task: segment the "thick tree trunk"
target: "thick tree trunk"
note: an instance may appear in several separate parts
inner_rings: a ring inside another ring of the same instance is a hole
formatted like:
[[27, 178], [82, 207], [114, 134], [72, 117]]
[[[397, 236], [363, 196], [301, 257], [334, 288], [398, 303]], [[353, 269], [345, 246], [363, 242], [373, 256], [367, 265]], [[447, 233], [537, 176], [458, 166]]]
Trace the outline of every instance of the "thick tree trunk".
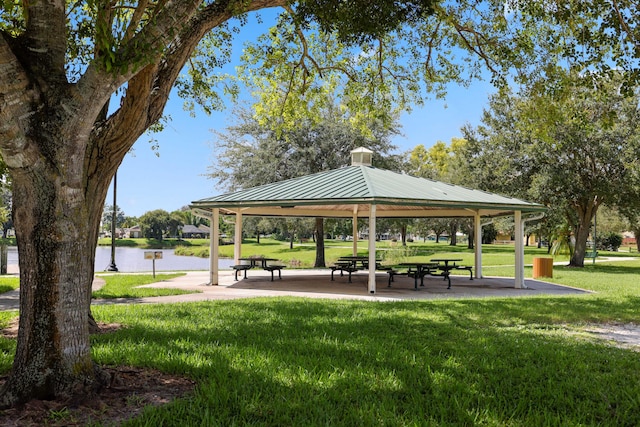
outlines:
[[89, 335], [91, 286], [94, 274], [94, 262], [99, 220], [107, 184], [103, 184], [104, 189], [89, 200], [85, 198], [82, 189], [73, 188], [52, 169], [35, 165], [32, 171], [13, 174], [14, 216], [19, 253], [20, 275], [20, 325], [13, 368], [3, 391], [2, 404], [6, 406], [34, 398], [48, 399], [92, 392], [99, 384], [90, 351]]
[[316, 232], [317, 236], [316, 241], [316, 257], [314, 267], [326, 267], [325, 257], [324, 236], [324, 218], [315, 218], [316, 226]]
[[458, 226], [458, 222], [459, 221], [455, 220], [450, 222], [449, 231], [450, 238], [450, 242], [449, 245], [452, 246], [456, 246], [457, 244], [457, 232], [459, 227]]
[[582, 210], [577, 210], [578, 214], [578, 222], [574, 236], [575, 240], [575, 245], [573, 253], [571, 257], [569, 265], [575, 267], [584, 267], [584, 258], [586, 253], [588, 237], [590, 232], [592, 220], [598, 208], [591, 205], [586, 209]]

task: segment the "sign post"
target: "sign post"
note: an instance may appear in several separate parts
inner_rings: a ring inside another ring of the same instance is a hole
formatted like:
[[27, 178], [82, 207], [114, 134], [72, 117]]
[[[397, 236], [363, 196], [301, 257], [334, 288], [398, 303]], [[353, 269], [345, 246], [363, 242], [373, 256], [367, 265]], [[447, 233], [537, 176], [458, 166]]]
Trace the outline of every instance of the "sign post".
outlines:
[[146, 259], [150, 259], [152, 260], [153, 270], [153, 276], [155, 279], [155, 260], [158, 259], [162, 259], [163, 252], [161, 251], [145, 251], [144, 254], [144, 258]]

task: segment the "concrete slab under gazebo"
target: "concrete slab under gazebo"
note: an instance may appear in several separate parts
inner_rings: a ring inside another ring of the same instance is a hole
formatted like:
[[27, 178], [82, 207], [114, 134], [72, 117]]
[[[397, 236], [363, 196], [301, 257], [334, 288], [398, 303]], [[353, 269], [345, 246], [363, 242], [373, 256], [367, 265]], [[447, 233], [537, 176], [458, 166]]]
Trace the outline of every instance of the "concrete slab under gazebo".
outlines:
[[[369, 218], [369, 236], [376, 236], [376, 218], [473, 218], [475, 243], [474, 269], [476, 278], [482, 278], [482, 219], [513, 215], [515, 222], [515, 288], [524, 288], [524, 222], [541, 218], [547, 208], [538, 204], [486, 192], [372, 167], [371, 160], [373, 153], [364, 147], [352, 151], [352, 164], [348, 167], [327, 171], [194, 201], [191, 206], [195, 213], [211, 218], [210, 284], [218, 285], [218, 267], [219, 221], [220, 215], [235, 215], [235, 236], [242, 236], [242, 216], [352, 218], [354, 226], [353, 254], [357, 255], [357, 218]], [[368, 239], [369, 266], [376, 266], [376, 239]], [[368, 292], [373, 295], [376, 291], [376, 276], [374, 267], [368, 271]], [[235, 239], [234, 257], [236, 265], [241, 255], [241, 239]]]

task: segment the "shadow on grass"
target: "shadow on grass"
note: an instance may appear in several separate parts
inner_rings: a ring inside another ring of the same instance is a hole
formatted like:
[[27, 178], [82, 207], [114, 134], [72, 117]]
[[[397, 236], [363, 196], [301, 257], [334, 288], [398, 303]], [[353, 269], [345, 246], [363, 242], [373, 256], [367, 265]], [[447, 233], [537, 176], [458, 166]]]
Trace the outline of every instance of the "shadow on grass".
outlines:
[[8, 285], [0, 285], [0, 294], [12, 291], [17, 288], [14, 287], [9, 285]]
[[[570, 317], [582, 318], [584, 302], [569, 298], [516, 301], [507, 300], [382, 303], [324, 301], [287, 298], [184, 304], [161, 307], [112, 307], [99, 313], [131, 326], [116, 333], [95, 337], [94, 348], [102, 363], [132, 363], [190, 375], [200, 383], [196, 396], [145, 413], [136, 425], [153, 420], [155, 424], [178, 419], [185, 425], [228, 424], [291, 425], [481, 425], [638, 425], [637, 397], [640, 393], [640, 361], [633, 352], [613, 349], [567, 336], [552, 325], [559, 308]], [[619, 303], [591, 302], [590, 310], [622, 310], [638, 305], [638, 297]], [[534, 320], [538, 326], [524, 326]]]

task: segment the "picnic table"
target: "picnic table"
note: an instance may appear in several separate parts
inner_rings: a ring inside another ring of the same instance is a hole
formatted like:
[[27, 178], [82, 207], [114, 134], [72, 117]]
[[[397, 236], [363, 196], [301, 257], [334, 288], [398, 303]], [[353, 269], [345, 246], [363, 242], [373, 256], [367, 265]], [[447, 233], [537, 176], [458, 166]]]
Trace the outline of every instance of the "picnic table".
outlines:
[[[334, 274], [336, 271], [340, 271], [340, 276], [344, 276], [344, 272], [348, 273], [348, 281], [351, 282], [351, 274], [360, 270], [365, 270], [369, 268], [369, 256], [344, 256], [338, 258], [334, 265], [329, 267], [331, 270], [331, 280], [334, 281]], [[376, 268], [379, 268], [380, 259], [376, 259]]]
[[468, 270], [472, 276], [471, 267], [457, 265], [456, 262], [462, 261], [462, 259], [442, 258], [434, 258], [427, 262], [414, 261], [412, 262], [404, 262], [399, 264], [400, 267], [405, 267], [409, 270], [405, 273], [401, 273], [398, 271], [393, 269], [388, 271], [389, 276], [388, 287], [390, 287], [395, 275], [406, 275], [414, 278], [414, 290], [418, 290], [418, 279], [420, 279], [420, 286], [424, 286], [424, 278], [426, 275], [443, 277], [448, 283], [447, 289], [451, 289], [450, 270], [461, 269]]
[[[368, 269], [369, 260], [369, 256], [343, 256], [338, 259], [337, 263], [350, 263], [353, 267], [361, 269]], [[376, 264], [382, 260], [376, 259]]]
[[238, 273], [243, 270], [244, 274], [244, 278], [247, 279], [247, 270], [254, 268], [261, 268], [271, 273], [271, 281], [275, 280], [274, 279], [274, 271], [278, 272], [279, 279], [281, 279], [281, 270], [286, 267], [280, 264], [276, 264], [272, 262], [279, 262], [279, 260], [274, 258], [258, 257], [249, 257], [245, 258], [240, 258], [241, 264], [231, 266], [235, 271], [235, 280], [238, 280]]
[[395, 275], [401, 274], [405, 274], [409, 277], [414, 277], [414, 290], [418, 290], [418, 279], [420, 279], [420, 286], [424, 286], [424, 276], [431, 273], [433, 269], [437, 268], [438, 264], [430, 261], [428, 262], [408, 262], [400, 263], [399, 266], [408, 268], [408, 271], [405, 273], [400, 273], [395, 270], [389, 270], [389, 282], [388, 286], [390, 287], [392, 282]]

